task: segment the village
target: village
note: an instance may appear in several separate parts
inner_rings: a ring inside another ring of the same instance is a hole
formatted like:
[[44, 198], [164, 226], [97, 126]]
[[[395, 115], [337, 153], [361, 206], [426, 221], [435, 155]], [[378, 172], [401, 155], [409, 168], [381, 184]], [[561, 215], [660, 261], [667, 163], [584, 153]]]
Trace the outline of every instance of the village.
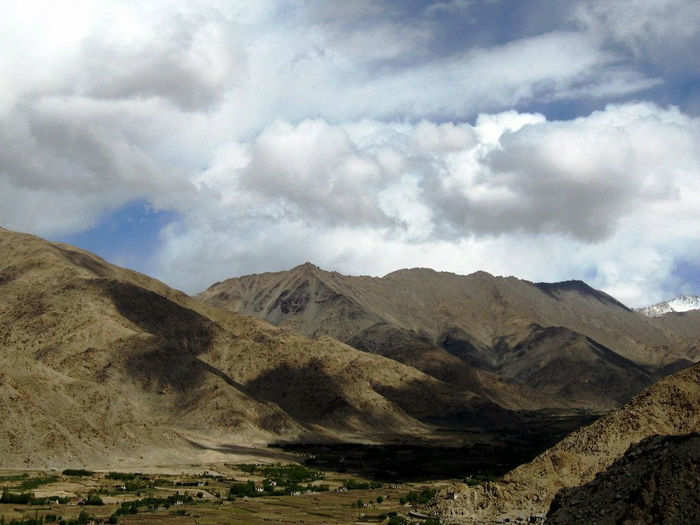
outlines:
[[343, 523], [430, 524], [437, 523], [418, 511], [415, 507], [433, 497], [437, 491], [434, 484], [429, 488], [416, 483], [382, 483], [342, 473], [316, 471], [297, 464], [225, 464], [207, 468], [191, 466], [176, 474], [166, 469], [154, 469], [150, 472], [98, 472], [81, 469], [41, 472], [0, 472], [0, 525], [41, 525], [52, 523], [67, 525], [160, 523], [176, 525], [182, 523], [202, 525], [227, 522], [252, 524], [289, 523], [322, 524]]

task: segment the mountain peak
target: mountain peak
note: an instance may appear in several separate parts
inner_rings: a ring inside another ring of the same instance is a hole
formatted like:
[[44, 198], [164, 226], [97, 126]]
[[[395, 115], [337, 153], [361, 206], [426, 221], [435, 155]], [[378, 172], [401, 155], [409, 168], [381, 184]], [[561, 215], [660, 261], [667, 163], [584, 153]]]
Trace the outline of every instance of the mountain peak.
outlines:
[[305, 262], [294, 267], [293, 267], [291, 271], [314, 271], [321, 270], [321, 268], [308, 261]]
[[533, 283], [539, 290], [557, 299], [557, 293], [566, 292], [576, 292], [582, 295], [586, 295], [591, 296], [603, 303], [612, 304], [629, 311], [629, 308], [613, 297], [603, 292], [592, 287], [582, 280], [569, 280], [552, 283], [543, 282]]
[[310, 262], [307, 261], [293, 268], [290, 272], [293, 275], [311, 277], [320, 277], [322, 273], [326, 273], [326, 271]]
[[658, 303], [637, 309], [637, 311], [649, 317], [658, 317], [670, 313], [686, 312], [688, 311], [700, 309], [700, 296], [692, 295], [680, 295], [670, 300]]

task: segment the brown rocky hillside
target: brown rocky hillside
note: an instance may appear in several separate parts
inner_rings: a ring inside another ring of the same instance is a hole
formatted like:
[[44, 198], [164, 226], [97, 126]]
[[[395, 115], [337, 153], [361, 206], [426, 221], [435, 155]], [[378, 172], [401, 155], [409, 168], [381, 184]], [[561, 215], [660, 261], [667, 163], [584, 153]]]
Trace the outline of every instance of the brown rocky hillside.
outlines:
[[2, 230], [0, 234], [0, 451], [3, 467], [63, 467], [67, 465], [112, 465], [170, 463], [202, 459], [237, 446], [264, 445], [272, 441], [305, 439], [382, 441], [404, 437], [430, 437], [435, 429], [424, 422], [427, 416], [449, 416], [454, 413], [478, 413], [493, 407], [473, 392], [458, 389], [394, 360], [359, 351], [328, 337], [311, 340], [287, 330], [201, 303], [146, 276], [114, 266], [87, 252], [66, 245], [50, 243], [36, 237]]
[[562, 488], [576, 487], [589, 482], [623, 456], [630, 446], [654, 435], [681, 435], [700, 431], [700, 365], [695, 365], [663, 379], [634, 398], [630, 403], [589, 425], [574, 432], [532, 461], [515, 469], [505, 476], [502, 482], [487, 483], [474, 487], [460, 485], [442, 494], [435, 511], [441, 515], [446, 523], [490, 523], [499, 520], [526, 520], [534, 516], [544, 516], [555, 494]]
[[547, 515], [546, 525], [567, 525], [571, 523], [585, 523], [593, 525], [637, 524], [642, 525], [682, 525], [700, 522], [700, 434], [695, 433], [681, 436], [654, 436], [632, 446], [624, 455], [590, 482], [582, 486], [563, 489], [558, 492]]
[[607, 410], [620, 406], [658, 377], [700, 360], [699, 334], [685, 328], [676, 332], [675, 326], [652, 320], [624, 306], [613, 298], [579, 281], [556, 283], [534, 283], [510, 277], [504, 278], [481, 272], [465, 276], [425, 269], [400, 270], [381, 278], [343, 275], [325, 271], [308, 263], [285, 272], [250, 275], [217, 283], [198, 296], [206, 302], [237, 312], [248, 314], [314, 337], [329, 335], [359, 349], [389, 357], [455, 386], [470, 389], [502, 405], [514, 408], [571, 407]]

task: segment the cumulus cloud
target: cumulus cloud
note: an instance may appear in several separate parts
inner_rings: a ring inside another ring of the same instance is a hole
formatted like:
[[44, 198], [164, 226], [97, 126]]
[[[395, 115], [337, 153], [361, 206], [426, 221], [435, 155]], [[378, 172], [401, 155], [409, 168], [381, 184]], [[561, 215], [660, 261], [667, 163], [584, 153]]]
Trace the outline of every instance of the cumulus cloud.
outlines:
[[[209, 209], [210, 217], [200, 215], [167, 233], [163, 266], [188, 269], [197, 260], [206, 261], [208, 269], [220, 262], [222, 275], [283, 268], [310, 259], [346, 271], [378, 273], [400, 266], [426, 264], [463, 272], [482, 268], [539, 279], [565, 278], [572, 275], [587, 276], [626, 300], [639, 301], [655, 287], [661, 295], [663, 278], [672, 270], [674, 256], [686, 250], [699, 216], [698, 208], [700, 157], [695, 146], [700, 140], [700, 122], [674, 109], [639, 103], [614, 106], [571, 121], [548, 121], [541, 115], [510, 112], [480, 116], [474, 124], [440, 124], [424, 121], [414, 124], [369, 121], [333, 125], [321, 120], [273, 124], [250, 143], [231, 145], [217, 163], [197, 178], [199, 186], [218, 189], [218, 204]], [[186, 252], [176, 247], [202, 241], [217, 248], [211, 253]], [[668, 222], [676, 220], [675, 232], [666, 232]], [[552, 256], [562, 257], [555, 270]]]
[[231, 164], [216, 165], [199, 177], [199, 183], [215, 187], [220, 184], [235, 195], [240, 206], [245, 202], [276, 203], [276, 217], [328, 225], [365, 225], [398, 229], [410, 223], [413, 214], [387, 210], [381, 198], [393, 192], [407, 196], [432, 211], [432, 237], [456, 238], [519, 231], [531, 233], [559, 233], [585, 242], [603, 240], [615, 232], [618, 219], [652, 202], [679, 200], [680, 187], [686, 187], [686, 174], [697, 172], [700, 162], [695, 146], [699, 138], [696, 121], [675, 110], [647, 104], [616, 105], [572, 121], [547, 121], [542, 115], [511, 112], [480, 116], [475, 125], [421, 121], [415, 125], [372, 121], [334, 125], [322, 120], [304, 121], [295, 126], [281, 121], [265, 129], [252, 143], [237, 146], [240, 153]]
[[[163, 192], [178, 192], [184, 181], [166, 175], [152, 158], [145, 130], [137, 127], [138, 115], [131, 115], [132, 121], [125, 115], [129, 108], [106, 107], [84, 100], [51, 98], [26, 106], [19, 106], [0, 121], [0, 180], [4, 186], [3, 201], [7, 201], [0, 210], [0, 220], [14, 227], [51, 234], [71, 232], [93, 224], [104, 211], [134, 199]], [[54, 204], [41, 209], [41, 205], [50, 202]]]
[[90, 97], [114, 99], [159, 97], [169, 101], [186, 111], [207, 110], [220, 103], [228, 90], [246, 70], [242, 43], [237, 38], [236, 25], [217, 12], [206, 11], [189, 14], [179, 13], [169, 16], [160, 15], [152, 24], [153, 33], [149, 32], [145, 40], [135, 39], [131, 33], [125, 39], [121, 27], [111, 27], [97, 35], [93, 35], [84, 41], [76, 65], [75, 76], [69, 89]]
[[[78, 2], [69, 7], [30, 1], [5, 6], [0, 32], [0, 223], [47, 236], [88, 230], [107, 213], [137, 199], [178, 217], [163, 231], [158, 276], [191, 292], [233, 274], [284, 268], [308, 260], [349, 273], [383, 273], [402, 266], [423, 265], [464, 272], [481, 269], [544, 280], [583, 277], [633, 303], [667, 292], [677, 259], [695, 261], [688, 248], [696, 241], [699, 123], [686, 112], [650, 102], [628, 102], [664, 88], [669, 79], [660, 65], [676, 54], [675, 72], [694, 59], [696, 3], [675, 1], [623, 3], [587, 1], [573, 9], [536, 2], [508, 9], [496, 2], [370, 2], [333, 3], [268, 0], [253, 3], [196, 0], [183, 7], [161, 0], [146, 3]], [[596, 109], [569, 120], [557, 120], [557, 107], [575, 113], [578, 105]]]

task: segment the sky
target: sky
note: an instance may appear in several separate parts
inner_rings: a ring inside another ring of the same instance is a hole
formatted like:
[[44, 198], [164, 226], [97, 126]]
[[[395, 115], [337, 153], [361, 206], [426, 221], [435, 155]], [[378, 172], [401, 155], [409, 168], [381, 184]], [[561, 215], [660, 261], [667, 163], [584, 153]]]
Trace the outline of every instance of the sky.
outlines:
[[227, 277], [287, 269], [307, 261], [340, 273], [380, 275], [405, 267], [427, 267], [464, 274], [480, 270], [537, 281], [582, 279], [633, 307], [700, 291], [700, 4], [697, 0], [528, 0], [413, 0], [332, 2], [319, 0], [72, 1], [0, 1], [0, 226], [87, 248], [114, 263], [145, 272], [191, 294]]

